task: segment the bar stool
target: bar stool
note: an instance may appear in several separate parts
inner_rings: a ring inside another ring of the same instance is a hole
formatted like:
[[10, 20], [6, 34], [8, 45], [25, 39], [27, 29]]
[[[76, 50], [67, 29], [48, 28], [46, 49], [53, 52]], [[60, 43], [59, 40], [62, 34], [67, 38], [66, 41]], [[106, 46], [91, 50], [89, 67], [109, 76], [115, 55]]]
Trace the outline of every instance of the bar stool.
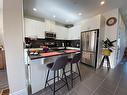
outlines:
[[[71, 79], [71, 85], [73, 89], [73, 80], [79, 77], [81, 82], [81, 75], [78, 63], [79, 63], [81, 56], [81, 54], [80, 53], [76, 53], [73, 58], [68, 58], [68, 61], [71, 66], [70, 65], [70, 70], [66, 72], [70, 72], [71, 74], [69, 78]], [[73, 71], [73, 64], [76, 64], [78, 72], [78, 73]], [[73, 73], [74, 73], [78, 76], [74, 77], [73, 77]]]
[[[45, 84], [45, 89], [47, 85], [48, 83], [48, 85], [51, 89], [53, 92], [53, 95], [55, 95], [55, 92], [59, 90], [65, 86], [66, 84], [69, 91], [68, 81], [67, 83], [67, 77], [65, 71], [65, 67], [68, 61], [68, 60], [67, 56], [60, 56], [62, 57], [58, 57], [54, 63], [51, 63], [47, 65], [48, 69], [48, 71]], [[61, 79], [64, 83], [65, 81], [65, 84], [59, 88], [57, 89], [55, 88], [56, 82], [55, 80], [56, 78]], [[57, 73], [57, 77], [56, 74], [56, 70], [58, 72], [61, 68], [63, 70], [63, 74], [65, 79], [64, 81], [63, 78], [61, 78]], [[53, 78], [49, 79], [48, 79], [50, 71], [53, 71], [54, 75]], [[52, 88], [49, 84], [48, 82], [50, 81], [53, 80], [54, 81], [53, 88], [53, 90]]]

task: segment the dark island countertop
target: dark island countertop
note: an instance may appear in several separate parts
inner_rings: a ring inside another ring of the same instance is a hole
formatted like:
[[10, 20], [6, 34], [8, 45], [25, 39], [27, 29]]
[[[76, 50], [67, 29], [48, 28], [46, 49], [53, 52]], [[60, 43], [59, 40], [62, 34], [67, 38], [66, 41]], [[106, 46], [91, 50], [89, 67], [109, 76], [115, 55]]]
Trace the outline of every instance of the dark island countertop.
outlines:
[[80, 52], [80, 50], [74, 50], [70, 49], [72, 50], [68, 49], [66, 50], [62, 50], [56, 51], [52, 51], [45, 53], [40, 53], [36, 55], [29, 55], [30, 59], [32, 60], [36, 59], [45, 58], [49, 57], [62, 55], [69, 54], [73, 53]]

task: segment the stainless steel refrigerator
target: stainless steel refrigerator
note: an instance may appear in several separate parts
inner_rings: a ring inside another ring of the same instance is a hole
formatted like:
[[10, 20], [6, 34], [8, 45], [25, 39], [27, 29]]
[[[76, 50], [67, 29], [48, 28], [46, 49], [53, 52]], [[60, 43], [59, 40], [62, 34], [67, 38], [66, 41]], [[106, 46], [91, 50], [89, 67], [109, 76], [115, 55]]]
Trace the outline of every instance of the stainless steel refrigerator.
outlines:
[[81, 58], [81, 62], [88, 65], [93, 67], [96, 68], [97, 60], [98, 45], [99, 31], [99, 29], [94, 29], [96, 30], [92, 30], [81, 32], [81, 56], [82, 54]]

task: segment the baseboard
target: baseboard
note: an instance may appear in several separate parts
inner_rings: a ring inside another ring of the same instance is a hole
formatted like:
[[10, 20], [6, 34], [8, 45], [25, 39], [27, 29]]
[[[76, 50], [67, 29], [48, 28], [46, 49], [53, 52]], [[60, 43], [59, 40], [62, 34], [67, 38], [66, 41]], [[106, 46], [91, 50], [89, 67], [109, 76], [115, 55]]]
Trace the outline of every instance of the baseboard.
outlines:
[[28, 95], [27, 89], [25, 89], [27, 88], [23, 89], [13, 93], [10, 93], [10, 95]]

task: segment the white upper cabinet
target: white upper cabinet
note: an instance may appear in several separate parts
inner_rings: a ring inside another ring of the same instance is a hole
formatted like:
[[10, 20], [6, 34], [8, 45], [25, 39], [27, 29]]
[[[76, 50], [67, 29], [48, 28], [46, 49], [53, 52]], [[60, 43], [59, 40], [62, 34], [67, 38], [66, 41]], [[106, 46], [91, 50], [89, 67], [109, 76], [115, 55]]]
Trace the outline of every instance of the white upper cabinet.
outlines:
[[45, 25], [45, 30], [50, 32], [54, 32], [55, 24], [55, 22], [50, 20], [45, 19], [47, 20], [45, 20], [45, 24], [44, 27]]
[[96, 29], [100, 29], [101, 23], [100, 25], [101, 19], [101, 15], [98, 15], [89, 19], [83, 20], [78, 23], [73, 26], [75, 27], [69, 28], [65, 28], [64, 26], [56, 25], [54, 21], [48, 20], [46, 18], [45, 22], [35, 20], [27, 18], [25, 18], [25, 35], [26, 37], [30, 37], [45, 38], [45, 31], [53, 32], [56, 33], [56, 39], [60, 39], [67, 40], [67, 39], [69, 40], [73, 40], [80, 39], [80, 34], [82, 31], [86, 31]]
[[80, 39], [80, 35], [81, 29], [80, 25], [77, 25], [73, 27], [68, 29], [68, 40], [73, 40]]
[[56, 39], [64, 39], [62, 40], [67, 39], [67, 28], [63, 27], [65, 26], [56, 25], [54, 21], [46, 20], [45, 21], [45, 27], [46, 29], [45, 30], [47, 31], [56, 33]]
[[101, 22], [100, 24], [101, 20], [101, 15], [96, 15], [98, 16], [95, 16], [91, 18], [83, 20], [75, 24], [74, 27], [70, 28], [69, 29], [69, 33], [68, 38], [69, 40], [80, 39], [81, 32], [95, 29], [100, 29]]
[[56, 39], [61, 39], [66, 40], [68, 37], [68, 29], [63, 26], [57, 25], [56, 25], [54, 21], [46, 20], [45, 21], [45, 22], [35, 20], [27, 18], [26, 19], [25, 17], [24, 22], [25, 34], [24, 32], [25, 37], [32, 37], [41, 38], [45, 38], [45, 31], [53, 32], [56, 33]]
[[25, 34], [24, 32], [25, 36], [26, 37], [30, 37], [43, 38], [45, 37], [44, 34], [45, 29], [44, 24], [42, 21], [39, 21], [31, 19], [25, 18], [24, 21], [25, 19], [24, 24]]
[[56, 25], [54, 29], [54, 31], [56, 34], [56, 39], [58, 39], [67, 40], [68, 36], [68, 29], [62, 26]]

